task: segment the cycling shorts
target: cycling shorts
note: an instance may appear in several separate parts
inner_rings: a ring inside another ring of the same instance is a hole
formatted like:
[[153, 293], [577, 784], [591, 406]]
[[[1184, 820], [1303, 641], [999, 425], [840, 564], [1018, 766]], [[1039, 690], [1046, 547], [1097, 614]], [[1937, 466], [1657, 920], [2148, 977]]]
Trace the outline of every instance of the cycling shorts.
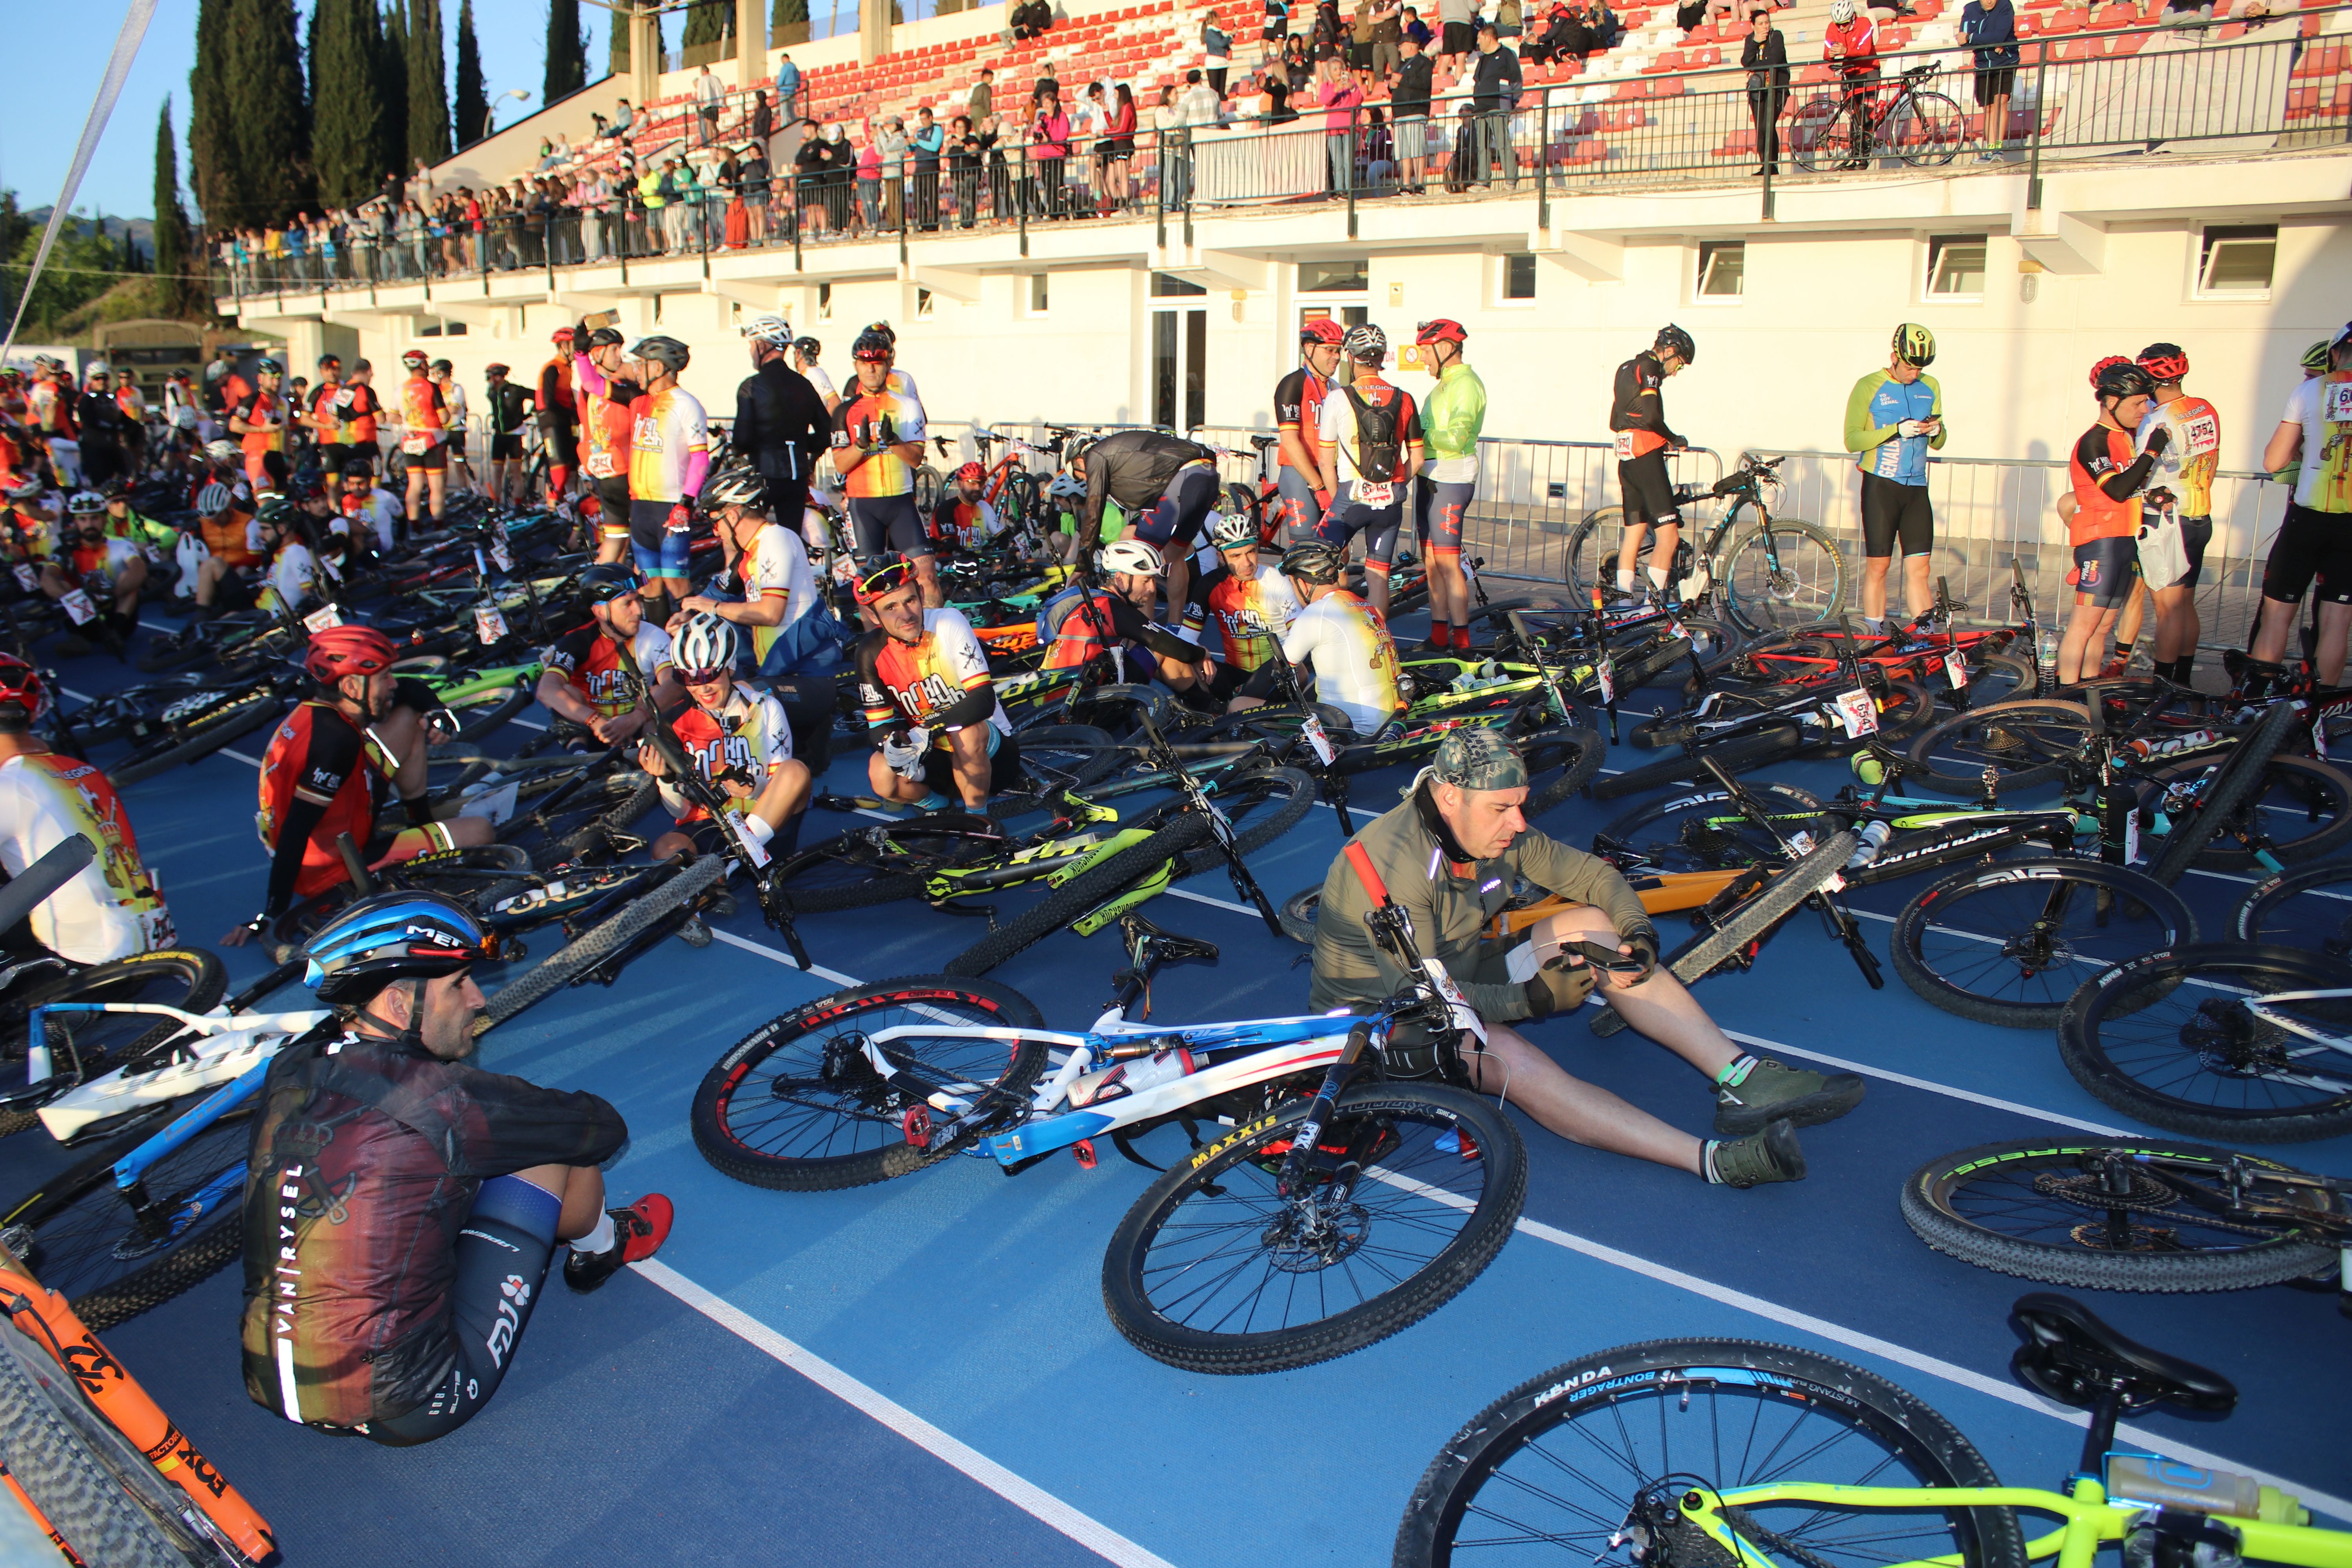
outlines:
[[435, 822], [425, 826], [405, 827], [391, 833], [377, 833], [362, 851], [364, 862], [372, 871], [389, 865], [403, 863], [423, 855], [455, 848], [454, 839], [446, 823]]
[[614, 476], [593, 479], [593, 490], [598, 501], [600, 536], [606, 539], [631, 538], [631, 501], [626, 477]]
[[1667, 466], [1665, 449], [1662, 447], [1633, 458], [1620, 461], [1617, 465], [1624, 521], [1627, 526], [1677, 526], [1681, 521]]
[[492, 435], [489, 457], [493, 462], [520, 460], [523, 456], [521, 434], [518, 433]]
[[[1222, 493], [1216, 470], [1205, 462], [1178, 470], [1151, 510], [1139, 518], [1136, 524], [1137, 536], [1157, 546], [1181, 544], [1188, 550], [1199, 538], [1203, 525]], [[1174, 553], [1163, 548], [1162, 554]]]
[[2325, 603], [2352, 603], [2352, 514], [2322, 512], [2291, 502], [2273, 543], [2263, 581], [2263, 596], [2289, 603], [2298, 603], [2316, 578], [2316, 598]]
[[910, 556], [936, 554], [936, 550], [921, 521], [911, 493], [882, 497], [850, 497], [847, 501], [847, 512], [854, 531], [854, 549], [861, 563], [869, 569], [888, 553]]
[[1387, 574], [1402, 520], [1402, 502], [1400, 498], [1382, 507], [1366, 506], [1352, 500], [1357, 481], [1342, 479], [1335, 492], [1332, 508], [1318, 528], [1316, 537], [1323, 542], [1343, 549], [1360, 533], [1366, 536], [1367, 571]]
[[2080, 599], [2102, 608], [2119, 605], [2126, 602], [2137, 584], [2137, 539], [2128, 535], [2096, 539], [2074, 547], [2074, 568], [2068, 579]]
[[2193, 588], [2198, 585], [2201, 574], [2203, 556], [2211, 540], [2213, 525], [2210, 516], [2199, 517], [2181, 517], [2178, 521], [2184, 552], [2189, 563], [2187, 572], [2170, 586]]
[[446, 1436], [478, 1415], [498, 1390], [545, 1284], [562, 1213], [562, 1197], [518, 1176], [505, 1175], [484, 1181], [454, 1248], [454, 1278], [449, 1295], [451, 1312], [446, 1331], [452, 1365], [425, 1403], [396, 1417], [371, 1419], [362, 1430], [373, 1441], [390, 1447], [415, 1446]]
[[1461, 549], [1464, 520], [1475, 492], [1475, 482], [1450, 482], [1422, 479], [1415, 481], [1416, 533], [1434, 555], [1458, 556]]
[[[988, 793], [991, 796], [1002, 794], [1021, 778], [1018, 741], [990, 723], [984, 725], [988, 734], [991, 776]], [[951, 800], [961, 800], [961, 789], [954, 773], [952, 754], [946, 747], [935, 745], [926, 752], [923, 764], [923, 782], [927, 788]]]
[[674, 502], [633, 500], [628, 510], [630, 537], [636, 564], [643, 576], [681, 579], [688, 577], [691, 543], [689, 530], [671, 531], [667, 525]]
[[453, 443], [436, 444], [420, 453], [405, 454], [404, 458], [406, 468], [410, 473], [428, 473], [446, 471], [450, 452], [457, 449]]
[[344, 465], [352, 460], [353, 447], [339, 443], [320, 442], [315, 447], [322, 473], [330, 477], [339, 476]]
[[772, 520], [796, 534], [801, 535], [809, 499], [809, 483], [805, 478], [794, 479], [768, 476], [764, 479]]
[[1284, 544], [1294, 544], [1313, 538], [1324, 508], [1317, 499], [1314, 482], [1299, 469], [1285, 468], [1279, 470], [1277, 479], [1279, 511], [1277, 521], [1285, 530], [1281, 539]]
[[1246, 696], [1271, 700], [1279, 677], [1279, 666], [1270, 660], [1253, 673], [1235, 665], [1222, 662], [1208, 687], [1209, 693], [1217, 702], [1225, 702], [1236, 696]]
[[1904, 557], [1930, 554], [1933, 549], [1934, 520], [1927, 486], [1910, 485], [1877, 474], [1862, 474], [1860, 501], [1867, 559], [1891, 557], [1898, 538]]
[[446, 451], [461, 458], [467, 455], [467, 432], [462, 429], [451, 429], [446, 443]]

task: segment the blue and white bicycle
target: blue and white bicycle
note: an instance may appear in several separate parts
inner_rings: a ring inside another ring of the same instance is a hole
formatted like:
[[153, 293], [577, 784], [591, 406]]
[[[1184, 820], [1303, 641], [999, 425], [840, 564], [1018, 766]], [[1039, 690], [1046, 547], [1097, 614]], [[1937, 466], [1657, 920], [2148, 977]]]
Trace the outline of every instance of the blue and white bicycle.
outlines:
[[1027, 997], [985, 980], [919, 975], [839, 991], [769, 1022], [732, 1047], [706, 1078], [692, 1106], [695, 1142], [718, 1170], [752, 1184], [804, 1192], [853, 1187], [910, 1173], [961, 1152], [993, 1160], [1009, 1174], [1066, 1148], [1091, 1169], [1098, 1137], [1149, 1168], [1133, 1138], [1171, 1122], [1186, 1131], [1193, 1147], [1134, 1204], [1108, 1246], [1102, 1288], [1113, 1321], [1137, 1347], [1169, 1363], [1204, 1373], [1259, 1373], [1301, 1366], [1359, 1350], [1425, 1317], [1476, 1278], [1507, 1241], [1526, 1194], [1525, 1148], [1496, 1105], [1447, 1083], [1399, 1079], [1444, 1074], [1459, 1031], [1483, 1029], [1439, 966], [1405, 960], [1423, 977], [1369, 1016], [1335, 1014], [1175, 1026], [1148, 1021], [1150, 979], [1160, 962], [1216, 956], [1210, 944], [1169, 935], [1132, 914], [1122, 921], [1129, 957], [1108, 1007], [1087, 1031], [1052, 1031]]

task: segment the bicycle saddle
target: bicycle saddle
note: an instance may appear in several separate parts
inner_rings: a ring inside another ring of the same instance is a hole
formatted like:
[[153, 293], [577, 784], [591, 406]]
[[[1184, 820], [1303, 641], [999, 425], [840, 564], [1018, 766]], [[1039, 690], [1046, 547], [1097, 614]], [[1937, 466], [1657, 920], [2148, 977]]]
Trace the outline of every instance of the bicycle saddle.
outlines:
[[2011, 1360], [2011, 1373], [2023, 1384], [2065, 1405], [2095, 1410], [2110, 1391], [2120, 1396], [2120, 1409], [2127, 1414], [2164, 1403], [2198, 1413], [2225, 1414], [2234, 1406], [2238, 1391], [2226, 1378], [2193, 1363], [2137, 1343], [2110, 1328], [2081, 1303], [2055, 1293], [2036, 1292], [2019, 1299], [2012, 1308], [2012, 1324], [2025, 1340]]
[[1280, 437], [1271, 435], [1255, 434], [1250, 437], [1250, 443], [1254, 448], [1263, 449], [1279, 445]]
[[1219, 957], [1219, 950], [1213, 943], [1166, 932], [1139, 914], [1129, 913], [1122, 916], [1119, 922], [1132, 952], [1139, 943], [1149, 940], [1155, 947], [1161, 962], [1174, 962], [1195, 958], [1213, 962]]

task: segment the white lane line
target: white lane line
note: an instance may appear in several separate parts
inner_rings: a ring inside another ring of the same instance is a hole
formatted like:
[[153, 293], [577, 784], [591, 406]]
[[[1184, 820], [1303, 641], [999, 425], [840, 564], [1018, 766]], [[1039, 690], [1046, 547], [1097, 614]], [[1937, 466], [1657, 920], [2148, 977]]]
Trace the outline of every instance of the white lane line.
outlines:
[[[788, 953], [743, 938], [726, 931], [712, 927], [711, 933], [717, 940], [741, 950], [752, 952], [798, 971], [802, 968]], [[811, 973], [843, 986], [857, 986], [866, 983], [856, 978], [822, 965], [813, 963], [804, 973]]]
[[631, 1265], [638, 1274], [709, 1320], [1078, 1544], [1122, 1568], [1174, 1568], [1164, 1559], [1027, 1480], [655, 1258]]
[[1724, 1030], [1727, 1038], [1756, 1049], [1797, 1057], [1870, 1077], [1874, 1077], [1943, 1096], [1999, 1110], [2100, 1136], [2126, 1137], [2135, 1135], [2122, 1130], [1915, 1077], [1876, 1066], [1797, 1047], [1734, 1030]]
[[1161, 890], [1167, 895], [1223, 910], [1253, 919], [1260, 919], [1259, 911], [1255, 907], [1188, 890], [1181, 888], [1170, 887]]
[[260, 760], [223, 746], [215, 754], [226, 756], [246, 763], [257, 769], [263, 765]]

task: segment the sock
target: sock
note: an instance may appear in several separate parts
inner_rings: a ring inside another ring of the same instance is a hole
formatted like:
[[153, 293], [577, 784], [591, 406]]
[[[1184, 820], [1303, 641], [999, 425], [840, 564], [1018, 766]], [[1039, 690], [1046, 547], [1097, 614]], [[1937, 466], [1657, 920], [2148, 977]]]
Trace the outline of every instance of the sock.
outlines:
[[1719, 1087], [1737, 1087], [1744, 1082], [1760, 1061], [1751, 1054], [1744, 1053], [1737, 1058], [1717, 1075], [1716, 1081]]
[[1722, 1184], [1722, 1179], [1717, 1172], [1716, 1156], [1724, 1141], [1711, 1139], [1704, 1141], [1702, 1158], [1702, 1174], [1704, 1181], [1711, 1184]]
[[1635, 575], [1633, 570], [1620, 567], [1616, 574], [1617, 586], [1621, 594], [1629, 595], [1633, 591]]
[[1449, 623], [1439, 621], [1432, 624], [1430, 641], [1439, 648], [1449, 648], [1454, 646], [1454, 629]]
[[1653, 587], [1662, 593], [1666, 587], [1668, 577], [1667, 569], [1659, 566], [1652, 565], [1646, 569], [1646, 574]]
[[600, 1213], [596, 1226], [590, 1233], [569, 1243], [573, 1251], [584, 1254], [601, 1253], [611, 1250], [616, 1244], [616, 1227], [610, 1210]]
[[943, 795], [932, 791], [912, 804], [912, 809], [925, 814], [946, 809], [952, 804]]
[[756, 814], [747, 813], [742, 825], [743, 832], [753, 843], [764, 847], [774, 836], [776, 828]]
[[2180, 656], [2173, 661], [2173, 672], [2170, 678], [2178, 684], [2187, 687], [2189, 683], [2195, 657], [2193, 653]]

